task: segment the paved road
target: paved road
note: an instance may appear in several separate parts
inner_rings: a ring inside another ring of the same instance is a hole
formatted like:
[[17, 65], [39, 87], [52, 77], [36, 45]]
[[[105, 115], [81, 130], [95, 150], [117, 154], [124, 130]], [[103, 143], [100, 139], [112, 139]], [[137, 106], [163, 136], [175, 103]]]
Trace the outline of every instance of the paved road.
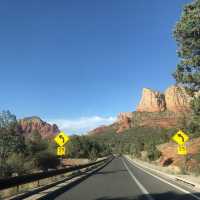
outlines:
[[141, 169], [134, 165], [124, 158], [115, 158], [107, 165], [102, 169], [78, 184], [71, 188], [67, 190], [63, 193], [55, 198], [57, 200], [194, 200], [198, 199], [198, 194], [194, 192], [189, 189], [172, 182], [169, 183], [147, 173]]

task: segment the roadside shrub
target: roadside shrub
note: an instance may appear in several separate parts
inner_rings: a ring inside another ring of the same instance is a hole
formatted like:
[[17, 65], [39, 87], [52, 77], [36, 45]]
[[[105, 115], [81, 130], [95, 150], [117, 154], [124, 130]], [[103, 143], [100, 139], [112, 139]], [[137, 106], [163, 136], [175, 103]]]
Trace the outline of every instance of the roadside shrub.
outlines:
[[20, 175], [24, 174], [25, 172], [24, 163], [25, 165], [25, 159], [23, 155], [24, 154], [18, 154], [15, 153], [11, 154], [11, 156], [9, 156], [6, 162], [7, 164], [7, 168], [8, 166], [11, 174]]
[[10, 166], [6, 163], [4, 163], [4, 164], [0, 166], [0, 177], [6, 178], [4, 177], [10, 177], [12, 175], [12, 171], [11, 166]]
[[53, 169], [57, 168], [60, 163], [60, 161], [58, 157], [54, 154], [53, 153], [44, 151], [45, 152], [41, 152], [35, 156], [35, 166], [40, 169], [45, 171], [49, 169]]
[[89, 151], [89, 160], [94, 161], [96, 161], [98, 157], [98, 153], [96, 149], [93, 148], [91, 151], [90, 153]]
[[150, 161], [154, 161], [158, 159], [159, 159], [160, 155], [161, 157], [161, 152], [157, 149], [155, 144], [153, 143], [151, 143], [147, 149], [147, 156]]

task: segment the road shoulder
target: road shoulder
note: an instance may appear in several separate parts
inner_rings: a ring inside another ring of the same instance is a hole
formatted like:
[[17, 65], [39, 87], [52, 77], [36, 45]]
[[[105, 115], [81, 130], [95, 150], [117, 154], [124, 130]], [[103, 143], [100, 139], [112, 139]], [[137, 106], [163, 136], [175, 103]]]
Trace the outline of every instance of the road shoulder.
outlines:
[[145, 161], [140, 161], [136, 159], [132, 159], [129, 155], [124, 155], [125, 158], [131, 162], [141, 167], [142, 168], [154, 173], [166, 179], [170, 180], [175, 181], [182, 184], [190, 189], [194, 190], [198, 192], [200, 192], [200, 184], [193, 181], [187, 179], [180, 176], [167, 173], [160, 170], [156, 169], [156, 166], [152, 164], [144, 162]]

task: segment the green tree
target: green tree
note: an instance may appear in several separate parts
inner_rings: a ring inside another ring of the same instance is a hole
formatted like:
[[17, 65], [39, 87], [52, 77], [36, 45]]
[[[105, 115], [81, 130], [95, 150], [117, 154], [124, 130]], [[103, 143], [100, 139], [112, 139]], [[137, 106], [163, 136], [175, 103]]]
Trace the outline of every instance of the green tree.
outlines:
[[10, 113], [12, 112], [9, 111], [2, 111], [0, 114], [0, 128], [8, 129], [15, 128], [16, 128], [17, 122], [16, 116]]
[[92, 137], [88, 136], [72, 136], [70, 142], [66, 145], [68, 150], [69, 156], [69, 157], [74, 158], [85, 158], [94, 159], [110, 154], [111, 150], [111, 147], [103, 142], [100, 142], [96, 139]]
[[193, 111], [193, 119], [191, 125], [192, 131], [200, 131], [200, 96], [196, 94], [200, 89], [200, 13], [200, 0], [196, 0], [191, 3], [185, 6], [182, 13], [181, 18], [176, 25], [174, 32], [174, 36], [176, 40], [178, 47], [178, 56], [180, 57], [180, 61], [178, 65], [174, 74], [173, 75], [177, 83], [183, 85], [190, 96], [194, 97], [191, 104]]
[[158, 159], [161, 155], [161, 153], [157, 148], [154, 142], [153, 141], [149, 143], [147, 149], [147, 156], [150, 161], [153, 161]]
[[24, 138], [20, 132], [19, 133], [17, 121], [15, 116], [13, 115], [8, 111], [4, 111], [0, 113], [0, 176], [4, 176], [8, 174], [9, 168], [8, 163], [7, 165], [6, 161], [11, 154], [14, 153], [22, 153], [25, 151], [25, 147]]
[[177, 82], [185, 85], [191, 93], [191, 94], [195, 92], [200, 90], [200, 13], [200, 0], [197, 0], [192, 3], [185, 6], [180, 20], [176, 25], [176, 27], [174, 31], [174, 36], [177, 42], [178, 46], [178, 55], [181, 59], [179, 64], [177, 66], [176, 73], [175, 71], [174, 76]]
[[26, 146], [27, 150], [26, 154], [30, 155], [31, 156], [32, 156], [41, 151], [43, 151], [47, 149], [49, 145], [49, 141], [48, 143], [47, 139], [42, 139], [41, 135], [40, 134], [37, 130], [34, 130], [30, 135], [30, 136], [26, 138]]
[[90, 152], [89, 153], [88, 158], [92, 161], [93, 161], [97, 160], [98, 156], [98, 153], [96, 148], [92, 148]]

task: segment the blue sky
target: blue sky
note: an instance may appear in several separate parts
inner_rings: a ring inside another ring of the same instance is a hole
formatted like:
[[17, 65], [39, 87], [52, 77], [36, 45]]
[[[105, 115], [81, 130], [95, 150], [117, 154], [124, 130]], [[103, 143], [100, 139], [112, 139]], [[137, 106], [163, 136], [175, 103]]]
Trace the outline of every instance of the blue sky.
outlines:
[[175, 82], [171, 75], [178, 61], [176, 54], [176, 45], [172, 35], [172, 30], [180, 16], [183, 5], [192, 1], [186, 0], [151, 0], [100, 0], [58, 0], [11, 0], [0, 2], [0, 66], [1, 70], [0, 87], [1, 94], [0, 102], [1, 111], [7, 109], [16, 114], [18, 118], [35, 115], [51, 122], [57, 122], [63, 129], [74, 132], [89, 129], [104, 123], [111, 123], [119, 112], [135, 110], [140, 98], [142, 88], [147, 87], [162, 91]]

